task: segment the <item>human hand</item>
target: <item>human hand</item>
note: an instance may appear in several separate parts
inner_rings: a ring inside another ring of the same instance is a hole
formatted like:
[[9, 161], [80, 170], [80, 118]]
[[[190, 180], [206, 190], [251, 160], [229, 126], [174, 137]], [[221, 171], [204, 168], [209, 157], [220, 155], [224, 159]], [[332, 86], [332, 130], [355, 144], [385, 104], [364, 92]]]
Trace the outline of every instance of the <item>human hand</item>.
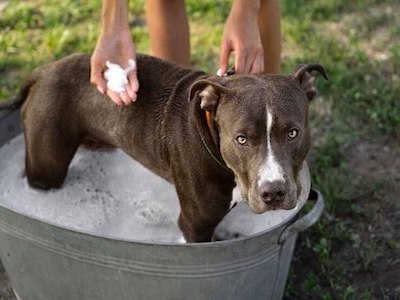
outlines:
[[234, 52], [235, 58], [234, 64], [236, 73], [256, 74], [264, 72], [264, 54], [258, 24], [258, 20], [257, 16], [258, 10], [253, 7], [248, 7], [242, 6], [243, 3], [239, 1], [235, 1], [225, 25], [221, 46], [218, 75], [222, 75], [228, 70], [229, 58], [232, 52]]
[[128, 63], [130, 59], [136, 60], [136, 55], [134, 45], [129, 30], [123, 31], [122, 30], [118, 32], [101, 34], [98, 40], [94, 51], [91, 58], [91, 73], [90, 80], [93, 85], [95, 85], [100, 92], [108, 96], [118, 105], [128, 105], [137, 100], [137, 94], [139, 87], [139, 83], [137, 77], [137, 69], [130, 70], [127, 74], [128, 83], [124, 86], [125, 90], [120, 92], [113, 91], [107, 87], [107, 83], [104, 78], [103, 73], [107, 69], [106, 64], [107, 61], [120, 65], [124, 69], [128, 67]]

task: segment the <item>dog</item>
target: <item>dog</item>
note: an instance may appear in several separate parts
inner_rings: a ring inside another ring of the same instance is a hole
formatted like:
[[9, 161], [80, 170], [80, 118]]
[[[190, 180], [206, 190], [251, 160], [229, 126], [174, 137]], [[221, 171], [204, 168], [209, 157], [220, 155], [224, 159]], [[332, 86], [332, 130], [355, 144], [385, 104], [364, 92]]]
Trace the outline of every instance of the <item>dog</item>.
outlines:
[[117, 106], [90, 84], [90, 54], [74, 54], [35, 69], [17, 95], [8, 101], [0, 102], [0, 108], [21, 107], [21, 117], [26, 146], [26, 175], [30, 186], [42, 189], [58, 188], [62, 185], [70, 163], [78, 147], [90, 140], [119, 148], [153, 172], [175, 185], [181, 207], [178, 223], [187, 242], [206, 242], [211, 240], [215, 227], [229, 211], [233, 188], [238, 184], [243, 199], [254, 213], [262, 213], [268, 210], [294, 208], [301, 188], [297, 181], [299, 171], [310, 147], [310, 133], [308, 119], [309, 104], [316, 94], [315, 77], [310, 73], [315, 70], [327, 79], [324, 67], [318, 64], [298, 66], [291, 75], [243, 75], [237, 74], [221, 77], [190, 69], [146, 55], [137, 55], [138, 78], [140, 83], [137, 102], [129, 106]]

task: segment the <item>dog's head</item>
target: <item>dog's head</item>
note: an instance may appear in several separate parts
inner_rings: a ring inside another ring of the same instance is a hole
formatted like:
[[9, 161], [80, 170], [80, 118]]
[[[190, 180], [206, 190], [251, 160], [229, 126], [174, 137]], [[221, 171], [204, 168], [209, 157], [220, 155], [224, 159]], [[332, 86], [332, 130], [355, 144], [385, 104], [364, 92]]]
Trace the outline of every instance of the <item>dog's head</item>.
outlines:
[[223, 160], [227, 167], [233, 171], [236, 181], [242, 191], [242, 196], [254, 213], [262, 213], [268, 210], [277, 209], [291, 209], [295, 207], [300, 188], [298, 181], [298, 174], [310, 147], [310, 134], [308, 122], [308, 108], [310, 101], [316, 96], [315, 78], [309, 73], [315, 70], [327, 78], [324, 68], [320, 65], [303, 65], [296, 68], [295, 72], [290, 76], [274, 75], [235, 75], [227, 77], [220, 77], [214, 76], [197, 81], [192, 85], [190, 93], [190, 100], [194, 102], [194, 113], [200, 135], [207, 148], [212, 148]]

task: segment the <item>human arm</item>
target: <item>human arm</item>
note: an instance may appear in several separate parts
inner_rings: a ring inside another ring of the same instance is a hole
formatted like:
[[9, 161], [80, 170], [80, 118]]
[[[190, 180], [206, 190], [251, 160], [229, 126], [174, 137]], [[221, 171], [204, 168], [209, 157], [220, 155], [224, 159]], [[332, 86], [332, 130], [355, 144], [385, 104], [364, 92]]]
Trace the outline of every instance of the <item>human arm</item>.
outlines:
[[279, 73], [280, 69], [280, 52], [281, 48], [280, 41], [280, 17], [278, 0], [235, 0], [233, 4], [225, 26], [221, 45], [219, 67], [218, 74], [221, 75], [227, 71], [229, 62], [229, 57], [233, 51], [235, 56], [234, 64], [236, 73], [261, 73], [266, 71], [269, 73]]
[[121, 92], [115, 92], [107, 88], [107, 84], [102, 73], [106, 70], [106, 61], [121, 65], [125, 69], [128, 65], [129, 59], [136, 59], [136, 54], [129, 27], [128, 20], [129, 16], [128, 11], [128, 1], [124, 0], [103, 0], [101, 31], [94, 51], [91, 58], [91, 75], [90, 80], [92, 84], [96, 86], [101, 93], [106, 94], [118, 105], [127, 105], [135, 101], [137, 97], [137, 93], [139, 86], [137, 75], [137, 71], [133, 70], [128, 73], [128, 83], [125, 87], [125, 91]]

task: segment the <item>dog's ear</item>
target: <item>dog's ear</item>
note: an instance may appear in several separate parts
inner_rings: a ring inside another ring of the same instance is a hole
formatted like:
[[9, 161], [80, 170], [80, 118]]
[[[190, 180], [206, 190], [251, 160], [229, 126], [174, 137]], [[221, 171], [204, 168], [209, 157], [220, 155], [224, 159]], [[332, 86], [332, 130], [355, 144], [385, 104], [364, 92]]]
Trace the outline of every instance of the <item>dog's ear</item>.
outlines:
[[189, 101], [192, 101], [197, 98], [200, 102], [200, 108], [207, 111], [215, 111], [222, 93], [226, 92], [228, 90], [222, 84], [224, 82], [217, 82], [225, 79], [218, 77], [213, 80], [207, 79], [202, 79], [197, 81], [191, 86], [189, 94]]
[[294, 73], [293, 74], [293, 78], [299, 83], [301, 87], [305, 92], [308, 99], [310, 102], [317, 94], [317, 90], [315, 84], [315, 77], [310, 73], [313, 71], [318, 71], [327, 81], [328, 79], [325, 69], [322, 65], [318, 64], [309, 64], [307, 65], [298, 65], [295, 69]]
[[189, 94], [189, 100], [191, 103], [191, 114], [193, 115], [197, 130], [208, 152], [218, 161], [222, 161], [221, 155], [219, 151], [219, 141], [218, 126], [215, 121], [215, 116], [216, 110], [222, 95], [229, 90], [223, 86], [225, 80], [220, 77], [214, 76], [207, 79], [201, 79], [197, 81], [191, 86]]

